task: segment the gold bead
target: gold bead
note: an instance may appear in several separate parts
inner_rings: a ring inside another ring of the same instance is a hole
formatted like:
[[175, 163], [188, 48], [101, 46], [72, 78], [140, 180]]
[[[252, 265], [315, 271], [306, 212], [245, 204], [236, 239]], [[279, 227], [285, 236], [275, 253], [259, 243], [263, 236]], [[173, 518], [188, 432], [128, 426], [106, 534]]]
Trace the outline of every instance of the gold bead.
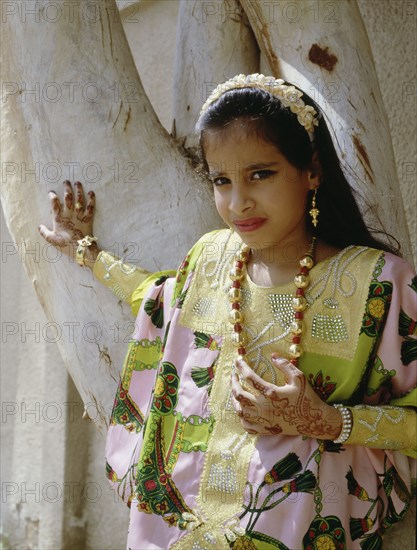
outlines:
[[289, 353], [291, 358], [299, 358], [302, 354], [303, 353], [302, 348], [300, 344], [291, 344], [291, 345], [289, 348]]
[[238, 261], [247, 262], [247, 261], [249, 257], [250, 249], [249, 247], [245, 245], [241, 250], [237, 252], [236, 256], [236, 260]]
[[296, 311], [303, 311], [305, 310], [307, 306], [307, 302], [304, 296], [295, 296], [297, 297], [293, 297], [293, 309]]
[[235, 332], [233, 333], [232, 334], [232, 343], [237, 347], [241, 347], [246, 345], [247, 341], [246, 337], [242, 332], [238, 333], [239, 332]]
[[295, 276], [294, 281], [296, 287], [299, 288], [305, 288], [309, 285], [310, 279], [309, 281], [309, 276], [304, 274], [299, 274]]
[[310, 269], [314, 266], [314, 262], [313, 258], [309, 255], [305, 255], [299, 262], [301, 267], [306, 267], [309, 269]]
[[234, 324], [238, 324], [243, 322], [244, 318], [244, 317], [241, 311], [240, 310], [232, 309], [229, 314], [229, 321]]
[[291, 332], [296, 336], [298, 336], [302, 334], [303, 327], [303, 323], [302, 320], [298, 319], [297, 319], [293, 321], [291, 325]]
[[241, 268], [236, 267], [231, 269], [229, 274], [232, 281], [241, 281], [243, 278], [243, 272]]
[[228, 294], [228, 298], [230, 302], [240, 302], [242, 298], [242, 294], [240, 289], [233, 287], [229, 289]]

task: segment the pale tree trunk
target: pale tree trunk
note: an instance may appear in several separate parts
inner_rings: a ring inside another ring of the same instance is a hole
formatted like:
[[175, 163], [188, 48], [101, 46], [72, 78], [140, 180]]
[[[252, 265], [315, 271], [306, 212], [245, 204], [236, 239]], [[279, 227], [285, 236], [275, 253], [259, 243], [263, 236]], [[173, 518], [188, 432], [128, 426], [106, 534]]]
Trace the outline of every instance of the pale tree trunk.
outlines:
[[69, 14], [55, 22], [49, 22], [55, 17], [45, 1], [24, 2], [25, 16], [10, 13], [3, 38], [4, 64], [2, 117], [3, 163], [2, 197], [6, 220], [51, 325], [43, 327], [44, 337], [57, 340], [64, 360], [91, 417], [104, 426], [111, 410], [117, 378], [131, 327], [128, 309], [116, 308], [116, 301], [92, 279], [92, 275], [56, 255], [52, 247], [43, 242], [37, 231], [38, 223], [47, 223], [51, 219], [46, 192], [52, 187], [61, 192], [63, 179], [80, 180], [97, 192], [97, 209], [95, 232], [100, 238], [100, 245], [126, 257], [126, 261], [137, 262], [149, 270], [174, 268], [199, 234], [218, 226], [219, 222], [211, 197], [198, 180], [190, 164], [161, 126], [143, 89], [131, 55], [114, 0], [75, 2]]
[[240, 73], [250, 74], [259, 70], [259, 49], [254, 35], [240, 4], [235, 0], [204, 2], [200, 0], [181, 0], [177, 31], [174, 95], [174, 112], [173, 133], [189, 152], [197, 145], [197, 137], [193, 131], [201, 106], [219, 82], [222, 82]]
[[250, 0], [240, 0], [261, 48], [261, 70], [299, 85], [316, 101], [323, 110], [346, 175], [352, 187], [356, 190], [368, 223], [372, 227], [380, 230], [380, 221], [386, 230], [397, 237], [401, 243], [409, 243], [409, 237], [395, 163], [388, 121], [383, 102], [368, 38], [356, 0], [333, 2], [324, 1], [312, 2], [278, 0], [273, 2], [254, 2]]

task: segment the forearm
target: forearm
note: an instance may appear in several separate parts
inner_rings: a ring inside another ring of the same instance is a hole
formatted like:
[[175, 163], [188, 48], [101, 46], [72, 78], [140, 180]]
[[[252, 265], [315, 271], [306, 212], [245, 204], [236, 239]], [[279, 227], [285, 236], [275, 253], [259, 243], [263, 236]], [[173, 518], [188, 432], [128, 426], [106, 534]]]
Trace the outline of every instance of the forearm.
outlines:
[[149, 272], [140, 268], [124, 262], [119, 258], [105, 251], [98, 251], [97, 254], [92, 253], [89, 257], [89, 267], [91, 267], [95, 276], [102, 284], [108, 288], [120, 299], [129, 304], [131, 303], [131, 297], [133, 292], [150, 274]]
[[417, 452], [417, 413], [413, 408], [409, 407], [377, 406], [358, 405], [353, 407], [348, 407], [352, 414], [352, 432], [344, 445], [355, 445], [373, 448], [400, 450], [411, 456], [416, 456]]
[[96, 262], [97, 258], [101, 251], [101, 249], [97, 246], [96, 242], [91, 245], [92, 246], [86, 247], [84, 257], [84, 265], [93, 271], [95, 262]]

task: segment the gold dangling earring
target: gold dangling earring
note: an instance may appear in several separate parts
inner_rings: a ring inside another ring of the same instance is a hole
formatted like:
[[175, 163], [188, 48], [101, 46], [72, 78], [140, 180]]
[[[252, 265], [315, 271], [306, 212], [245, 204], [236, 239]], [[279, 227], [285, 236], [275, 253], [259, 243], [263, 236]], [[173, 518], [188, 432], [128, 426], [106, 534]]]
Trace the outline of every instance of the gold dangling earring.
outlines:
[[312, 196], [311, 208], [309, 211], [309, 213], [312, 219], [311, 220], [314, 227], [315, 228], [317, 227], [318, 223], [318, 217], [320, 213], [320, 211], [316, 206], [316, 202], [317, 188], [315, 188], [314, 191], [313, 198]]

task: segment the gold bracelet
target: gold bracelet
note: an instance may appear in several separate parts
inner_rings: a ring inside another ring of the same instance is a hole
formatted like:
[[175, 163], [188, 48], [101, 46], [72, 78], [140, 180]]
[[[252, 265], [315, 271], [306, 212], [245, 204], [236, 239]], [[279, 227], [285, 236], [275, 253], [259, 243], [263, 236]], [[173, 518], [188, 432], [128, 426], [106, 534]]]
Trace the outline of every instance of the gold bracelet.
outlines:
[[78, 246], [76, 252], [76, 260], [78, 264], [82, 267], [85, 265], [85, 256], [86, 248], [90, 246], [95, 242], [97, 242], [97, 238], [87, 235], [86, 236], [79, 240], [77, 240]]

